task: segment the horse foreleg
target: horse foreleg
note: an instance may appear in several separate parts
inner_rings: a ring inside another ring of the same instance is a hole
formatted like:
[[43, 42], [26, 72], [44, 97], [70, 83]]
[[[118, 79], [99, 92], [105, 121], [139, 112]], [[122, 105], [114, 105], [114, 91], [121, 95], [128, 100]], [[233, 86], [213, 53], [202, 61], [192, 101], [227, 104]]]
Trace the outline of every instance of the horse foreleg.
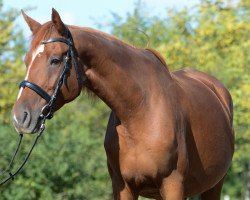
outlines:
[[114, 200], [136, 200], [138, 199], [138, 195], [135, 194], [130, 188], [127, 183], [125, 183], [121, 176], [113, 172], [113, 171], [110, 165], [108, 163], [108, 170], [112, 181], [112, 185], [113, 193]]
[[138, 199], [138, 195], [135, 195], [126, 183], [123, 183], [119, 181], [116, 181], [112, 179], [112, 183], [113, 189], [114, 200], [136, 200]]
[[161, 195], [163, 199], [164, 200], [184, 200], [184, 192], [183, 177], [179, 172], [175, 170], [167, 177], [163, 180], [160, 190]]
[[220, 197], [223, 184], [224, 180], [224, 178], [220, 180], [214, 187], [207, 191], [201, 194], [201, 199], [204, 200], [220, 200]]

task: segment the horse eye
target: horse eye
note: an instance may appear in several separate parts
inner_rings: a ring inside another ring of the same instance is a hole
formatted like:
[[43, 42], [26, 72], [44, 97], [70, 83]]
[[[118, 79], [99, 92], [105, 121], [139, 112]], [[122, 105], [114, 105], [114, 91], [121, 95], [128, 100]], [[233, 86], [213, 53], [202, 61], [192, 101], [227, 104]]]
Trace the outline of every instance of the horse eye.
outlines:
[[52, 60], [51, 58], [50, 65], [57, 65], [61, 63], [61, 60], [56, 58], [53, 58]]

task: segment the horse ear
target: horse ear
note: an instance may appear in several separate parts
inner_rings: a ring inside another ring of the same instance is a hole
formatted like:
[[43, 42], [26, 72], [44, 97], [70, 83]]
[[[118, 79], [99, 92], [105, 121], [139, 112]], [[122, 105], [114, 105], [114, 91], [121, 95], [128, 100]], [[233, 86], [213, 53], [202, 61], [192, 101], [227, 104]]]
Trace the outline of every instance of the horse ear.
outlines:
[[67, 31], [66, 27], [62, 21], [58, 12], [53, 8], [52, 9], [52, 21], [56, 29], [60, 35], [65, 36], [67, 32]]
[[27, 15], [25, 14], [24, 10], [21, 10], [23, 16], [29, 27], [33, 34], [42, 26], [39, 22], [36, 21]]

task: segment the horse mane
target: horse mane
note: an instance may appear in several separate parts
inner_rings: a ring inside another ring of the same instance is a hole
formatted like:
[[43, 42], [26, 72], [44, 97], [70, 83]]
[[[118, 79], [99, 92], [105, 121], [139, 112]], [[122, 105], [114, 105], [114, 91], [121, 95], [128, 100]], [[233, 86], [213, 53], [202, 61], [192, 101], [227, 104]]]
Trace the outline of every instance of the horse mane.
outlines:
[[42, 40], [46, 40], [47, 39], [46, 37], [50, 35], [53, 31], [54, 26], [52, 22], [50, 21], [44, 24], [34, 33], [33, 33], [32, 37], [32, 41], [31, 46], [32, 49], [37, 47], [37, 46], [42, 43], [41, 42]]
[[152, 48], [146, 48], [146, 50], [147, 50], [154, 54], [165, 67], [167, 67], [167, 65], [164, 58], [163, 57], [158, 51]]
[[[68, 27], [75, 29], [79, 29], [85, 31], [85, 33], [92, 34], [90, 35], [96, 34], [100, 37], [104, 38], [105, 39], [111, 39], [117, 42], [122, 44], [123, 45], [128, 46], [133, 48], [137, 48], [136, 47], [130, 44], [125, 42], [113, 35], [108, 34], [104, 32], [91, 28], [84, 27], [80, 27], [72, 25]], [[144, 48], [154, 54], [159, 61], [167, 68], [167, 65], [164, 58], [163, 57], [158, 51], [152, 48], [148, 47], [147, 48]], [[148, 39], [149, 39], [147, 35], [143, 31], [142, 33], [146, 35]], [[149, 40], [147, 45], [148, 46], [149, 46]]]
[[[34, 49], [42, 43], [40, 42], [49, 38], [46, 37], [49, 37], [55, 29], [55, 28], [52, 22], [50, 21], [42, 25], [32, 36], [31, 48]], [[70, 29], [77, 30], [83, 30], [85, 33], [93, 35], [99, 35], [97, 36], [107, 40], [113, 40], [123, 45], [127, 46], [131, 48], [137, 48], [134, 46], [125, 42], [113, 35], [110, 35], [106, 33], [92, 28], [82, 27], [71, 25], [67, 25]], [[162, 55], [156, 50], [152, 48], [148, 47], [144, 49], [147, 50], [151, 52], [163, 65], [164, 66], [168, 69], [167, 65]], [[87, 95], [93, 99], [95, 99], [95, 96], [92, 91], [90, 91], [87, 87], [83, 87], [82, 90], [87, 91]]]

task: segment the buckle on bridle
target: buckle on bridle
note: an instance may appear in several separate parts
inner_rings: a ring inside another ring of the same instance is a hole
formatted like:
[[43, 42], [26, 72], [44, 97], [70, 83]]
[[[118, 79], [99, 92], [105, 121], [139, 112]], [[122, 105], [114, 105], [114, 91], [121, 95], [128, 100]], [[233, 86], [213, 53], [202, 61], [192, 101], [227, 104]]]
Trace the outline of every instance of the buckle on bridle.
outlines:
[[47, 104], [41, 109], [41, 113], [39, 117], [43, 119], [52, 119], [53, 117], [53, 112], [52, 107]]

